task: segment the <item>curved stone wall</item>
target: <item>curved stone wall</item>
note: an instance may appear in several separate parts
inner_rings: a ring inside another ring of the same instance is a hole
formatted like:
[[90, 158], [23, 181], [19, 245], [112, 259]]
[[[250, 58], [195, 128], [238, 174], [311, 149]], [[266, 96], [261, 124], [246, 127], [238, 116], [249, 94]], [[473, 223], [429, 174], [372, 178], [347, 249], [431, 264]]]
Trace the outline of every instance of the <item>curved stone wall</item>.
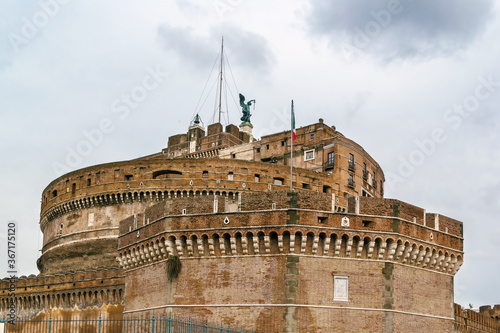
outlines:
[[[201, 160], [166, 159], [162, 158], [145, 159], [99, 165], [72, 172], [53, 181], [43, 192], [42, 206], [40, 226], [44, 236], [42, 255], [39, 261], [39, 267], [42, 273], [52, 273], [83, 269], [91, 269], [116, 266], [116, 242], [118, 235], [118, 222], [129, 216], [142, 213], [149, 207], [162, 200], [200, 195], [220, 195], [232, 197], [239, 193], [276, 192], [289, 190], [288, 175], [289, 169], [283, 166], [274, 166], [266, 163], [235, 160], [230, 161], [217, 159]], [[333, 176], [308, 170], [299, 170], [293, 184], [307, 184], [307, 188], [296, 188], [297, 191], [323, 192], [335, 181]]]

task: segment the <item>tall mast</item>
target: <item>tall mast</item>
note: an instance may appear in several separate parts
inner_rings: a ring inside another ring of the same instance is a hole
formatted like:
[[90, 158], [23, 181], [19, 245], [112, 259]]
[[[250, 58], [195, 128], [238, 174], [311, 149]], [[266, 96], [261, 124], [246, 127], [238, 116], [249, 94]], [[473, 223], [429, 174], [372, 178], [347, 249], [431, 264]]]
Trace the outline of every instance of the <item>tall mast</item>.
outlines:
[[223, 42], [224, 40], [222, 36], [221, 53], [220, 74], [220, 78], [219, 97], [219, 117], [218, 121], [220, 124], [221, 120], [221, 112], [222, 94], [222, 90], [223, 72]]

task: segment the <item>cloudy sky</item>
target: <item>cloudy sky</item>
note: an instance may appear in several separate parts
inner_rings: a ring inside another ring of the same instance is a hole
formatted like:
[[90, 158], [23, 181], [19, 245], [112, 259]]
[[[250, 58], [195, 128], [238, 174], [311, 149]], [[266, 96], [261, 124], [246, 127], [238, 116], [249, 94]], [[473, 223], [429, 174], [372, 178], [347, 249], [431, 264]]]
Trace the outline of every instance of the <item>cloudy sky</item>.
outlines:
[[[0, 0], [0, 201], [1, 241], [5, 244], [6, 225], [11, 219], [18, 222], [18, 258], [20, 274], [37, 273], [35, 262], [41, 247], [38, 224], [41, 191], [60, 173], [100, 163], [130, 159], [160, 151], [165, 146], [168, 136], [185, 131], [195, 112], [199, 112], [206, 124], [213, 122], [215, 97], [209, 77], [224, 37], [228, 65], [228, 82], [234, 80], [237, 90], [257, 102], [252, 119], [256, 136], [289, 129], [288, 112], [291, 98], [295, 101], [297, 127], [309, 124], [320, 118], [363, 146], [381, 165], [386, 175], [386, 195], [463, 221], [465, 233], [465, 262], [455, 279], [455, 300], [463, 305], [500, 304], [500, 292], [498, 288], [500, 241], [500, 183], [499, 170], [500, 42], [500, 5], [492, 0], [370, 0], [280, 0], [138, 1]], [[239, 112], [230, 93], [223, 121], [239, 123]], [[3, 276], [6, 272], [5, 257], [2, 253], [0, 267]]]

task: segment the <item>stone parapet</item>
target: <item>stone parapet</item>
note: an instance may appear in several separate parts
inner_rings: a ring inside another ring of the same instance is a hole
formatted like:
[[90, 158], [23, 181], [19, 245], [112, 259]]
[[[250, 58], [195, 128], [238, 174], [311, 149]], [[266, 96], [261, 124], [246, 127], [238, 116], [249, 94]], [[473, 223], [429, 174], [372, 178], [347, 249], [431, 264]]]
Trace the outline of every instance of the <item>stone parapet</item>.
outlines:
[[[63, 274], [45, 275], [22, 277], [16, 280], [14, 301], [17, 314], [22, 317], [26, 316], [33, 317], [41, 313], [48, 313], [54, 310], [69, 310], [73, 309], [82, 311], [112, 306], [123, 307], [124, 299], [125, 277], [123, 270], [117, 268], [86, 271], [80, 271]], [[0, 281], [0, 316], [5, 317], [13, 298], [9, 294], [12, 280], [5, 278]]]

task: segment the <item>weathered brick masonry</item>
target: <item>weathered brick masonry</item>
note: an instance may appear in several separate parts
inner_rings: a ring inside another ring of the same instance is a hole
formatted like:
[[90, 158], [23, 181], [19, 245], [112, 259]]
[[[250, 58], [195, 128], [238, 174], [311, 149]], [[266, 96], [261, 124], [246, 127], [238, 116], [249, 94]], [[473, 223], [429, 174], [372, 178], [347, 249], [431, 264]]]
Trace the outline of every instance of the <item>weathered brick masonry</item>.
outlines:
[[[373, 332], [373, 327], [380, 327], [380, 331], [406, 331], [411, 327], [427, 327], [429, 332], [451, 332], [453, 317], [453, 276], [462, 264], [462, 235], [448, 233], [414, 222], [424, 210], [393, 199], [388, 204], [397, 206], [408, 220], [394, 215], [392, 210], [371, 212], [370, 203], [379, 199], [362, 197], [363, 214], [337, 213], [331, 204], [332, 194], [310, 193], [240, 194], [241, 210], [237, 212], [206, 212], [219, 198], [215, 196], [199, 197], [188, 215], [170, 214], [170, 203], [159, 204], [165, 216], [161, 218], [149, 219], [150, 223], [134, 227], [133, 217], [120, 222], [119, 261], [126, 272], [127, 298], [134, 300], [125, 304], [125, 315], [156, 311], [168, 311], [179, 315], [186, 313], [253, 329], [265, 327], [292, 332], [332, 331]], [[344, 302], [334, 302], [334, 278], [336, 274], [349, 276], [349, 299]], [[166, 273], [166, 259], [177, 255], [182, 261], [182, 271], [177, 279], [170, 281]], [[261, 209], [274, 203], [281, 203], [274, 209]], [[154, 285], [142, 286], [153, 276]], [[291, 211], [296, 217], [290, 222]], [[342, 220], [349, 218], [349, 226]]]

